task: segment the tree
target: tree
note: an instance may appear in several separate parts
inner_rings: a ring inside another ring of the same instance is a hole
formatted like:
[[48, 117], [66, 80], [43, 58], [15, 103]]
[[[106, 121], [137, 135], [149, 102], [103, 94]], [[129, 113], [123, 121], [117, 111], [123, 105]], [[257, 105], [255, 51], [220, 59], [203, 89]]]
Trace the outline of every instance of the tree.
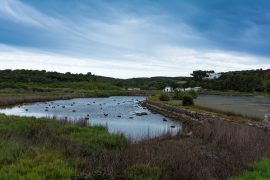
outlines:
[[195, 71], [192, 71], [194, 72], [190, 75], [192, 75], [194, 80], [197, 81], [202, 81], [204, 77], [207, 77], [207, 73], [214, 73], [214, 71], [210, 70], [212, 71], [206, 71], [199, 70]]
[[187, 106], [194, 105], [194, 103], [193, 99], [191, 95], [184, 95], [183, 97], [182, 104], [183, 106]]

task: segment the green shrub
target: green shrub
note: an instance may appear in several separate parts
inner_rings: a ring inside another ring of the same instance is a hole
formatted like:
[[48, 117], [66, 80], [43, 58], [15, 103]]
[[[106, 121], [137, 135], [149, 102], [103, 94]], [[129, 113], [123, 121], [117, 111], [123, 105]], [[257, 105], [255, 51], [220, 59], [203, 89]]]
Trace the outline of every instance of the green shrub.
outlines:
[[270, 160], [268, 159], [263, 159], [263, 160], [254, 164], [250, 169], [245, 171], [243, 174], [238, 177], [231, 178], [230, 180], [241, 180], [252, 179], [261, 180], [265, 179], [270, 179]]
[[188, 95], [189, 95], [194, 99], [196, 99], [198, 96], [197, 92], [193, 90], [189, 91], [178, 91], [174, 92], [173, 97], [175, 100], [183, 100], [183, 96]]
[[159, 98], [161, 102], [162, 101], [169, 101], [170, 100], [170, 96], [167, 94], [166, 93], [162, 93]]
[[0, 170], [0, 179], [27, 179], [31, 180], [42, 179], [69, 179], [76, 174], [76, 171], [72, 168], [67, 165], [62, 159], [60, 155], [56, 152], [43, 149], [39, 149], [35, 148], [34, 150], [33, 148], [29, 154], [29, 157], [25, 159], [21, 159], [12, 164], [3, 166]]
[[179, 91], [175, 91], [173, 95], [173, 99], [178, 100], [182, 100], [183, 96], [185, 92]]
[[126, 176], [129, 178], [133, 180], [159, 180], [161, 175], [161, 169], [158, 167], [152, 167], [145, 165], [136, 165], [129, 167], [126, 171]]
[[195, 99], [198, 97], [198, 93], [196, 91], [192, 90], [187, 93], [192, 96], [194, 100]]
[[194, 105], [193, 97], [189, 95], [185, 95], [183, 96], [182, 105], [185, 106]]

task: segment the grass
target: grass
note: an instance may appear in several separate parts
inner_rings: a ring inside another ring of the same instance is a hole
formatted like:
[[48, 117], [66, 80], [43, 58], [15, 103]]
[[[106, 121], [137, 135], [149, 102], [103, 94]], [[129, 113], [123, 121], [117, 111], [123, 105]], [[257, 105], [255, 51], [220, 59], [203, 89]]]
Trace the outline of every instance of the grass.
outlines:
[[270, 94], [269, 92], [242, 92], [230, 90], [225, 91], [209, 90], [205, 90], [207, 91], [203, 91], [202, 94], [206, 94], [219, 95], [234, 96], [268, 96], [269, 98]]
[[237, 177], [232, 178], [229, 180], [266, 180], [270, 179], [270, 160], [268, 159], [264, 159], [260, 161], [255, 163], [254, 165], [247, 170], [243, 172], [243, 174]]
[[194, 106], [183, 106], [181, 101], [177, 100], [172, 100], [164, 102], [160, 101], [158, 98], [158, 96], [150, 96], [148, 99], [148, 100], [157, 102], [176, 107], [193, 111], [205, 113], [209, 113], [226, 118], [233, 120], [237, 122], [245, 123], [250, 122], [261, 123], [262, 121], [262, 119], [255, 117], [248, 116], [233, 112], [229, 111], [218, 110], [216, 109], [205, 107], [199, 106], [195, 104]]
[[161, 169], [158, 167], [152, 167], [145, 165], [134, 165], [130, 167], [126, 170], [126, 176], [131, 179], [134, 180], [159, 180], [161, 176]]
[[55, 121], [55, 120], [20, 117], [0, 115], [0, 179], [68, 179], [81, 173], [78, 168], [84, 164], [85, 157], [90, 156], [96, 153], [111, 151], [119, 151], [127, 146], [127, 139], [121, 134], [109, 134], [106, 128], [99, 126], [87, 127], [89, 126], [81, 126], [67, 122]]

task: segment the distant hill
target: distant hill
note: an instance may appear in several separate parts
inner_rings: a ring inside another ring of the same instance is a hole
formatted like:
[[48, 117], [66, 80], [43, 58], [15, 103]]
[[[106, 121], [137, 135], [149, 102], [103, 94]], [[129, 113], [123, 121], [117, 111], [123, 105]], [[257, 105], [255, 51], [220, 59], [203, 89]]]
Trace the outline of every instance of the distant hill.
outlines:
[[[83, 74], [62, 73], [33, 70], [0, 70], [0, 89], [7, 88], [47, 88], [45, 87], [54, 88], [69, 88], [86, 89], [90, 90], [92, 89], [113, 90], [131, 88], [140, 88], [144, 90], [160, 90], [169, 85], [175, 88], [184, 86], [189, 87], [201, 86], [208, 89], [217, 90], [232, 90], [246, 92], [258, 91], [259, 92], [270, 92], [270, 70], [264, 70], [258, 69], [260, 70], [235, 71], [229, 72], [224, 72], [220, 78], [215, 80], [200, 80], [190, 77], [160, 77], [142, 78], [120, 79], [95, 75], [91, 73]], [[184, 81], [186, 84], [182, 85]]]
[[257, 70], [235, 71], [222, 73], [222, 75], [219, 79], [213, 80], [209, 80], [197, 81], [195, 80], [188, 82], [194, 86], [201, 86], [205, 88], [216, 90], [232, 90], [244, 92], [250, 92], [254, 91], [261, 92], [270, 92], [270, 69], [266, 70], [259, 69]]
[[0, 70], [0, 88], [16, 88], [39, 87], [43, 88], [48, 87], [66, 88], [70, 87], [71, 88], [78, 86], [78, 88], [89, 89], [120, 89], [132, 87], [135, 88], [139, 88], [149, 90], [159, 90], [163, 89], [167, 85], [177, 87], [179, 81], [186, 81], [190, 79], [185, 77], [162, 77], [142, 78], [122, 79], [100, 76], [95, 75], [91, 73], [83, 74], [61, 73], [57, 72], [52, 72], [33, 70]]

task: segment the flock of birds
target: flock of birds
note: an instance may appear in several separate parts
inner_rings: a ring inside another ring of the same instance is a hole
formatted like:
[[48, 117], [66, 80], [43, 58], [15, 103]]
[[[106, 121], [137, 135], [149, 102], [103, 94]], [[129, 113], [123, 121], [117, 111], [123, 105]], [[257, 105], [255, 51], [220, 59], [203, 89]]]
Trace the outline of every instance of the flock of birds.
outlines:
[[[66, 105], [54, 104], [54, 102], [46, 102], [43, 104], [47, 105], [44, 110], [45, 112], [49, 112], [49, 109], [56, 109], [58, 107], [65, 109], [67, 107]], [[148, 115], [148, 113], [146, 112], [141, 112], [139, 113], [134, 113], [135, 115], [140, 116]], [[137, 102], [135, 106], [136, 107], [140, 107], [144, 109], [148, 109], [145, 107], [141, 107], [139, 104], [140, 102], [137, 98], [135, 102]], [[85, 120], [89, 120], [90, 118], [90, 114], [87, 114], [86, 117], [82, 118]], [[101, 105], [106, 105], [106, 103], [103, 103], [103, 104], [99, 104], [101, 111], [103, 108], [103, 106]], [[92, 103], [88, 103], [87, 106], [89, 106], [96, 103], [94, 100]], [[107, 113], [103, 113], [104, 117], [108, 117], [110, 115]], [[72, 107], [77, 103], [73, 102], [69, 105]], [[163, 121], [165, 122], [169, 121], [165, 118], [163, 118]], [[118, 119], [119, 118], [123, 117], [121, 115], [117, 115]], [[72, 111], [73, 113], [77, 112], [74, 108]], [[126, 101], [129, 102], [134, 102], [134, 99], [131, 99], [131, 101]], [[130, 116], [129, 119], [134, 119], [134, 117], [132, 116]], [[27, 108], [24, 110], [28, 112], [30, 110]], [[175, 128], [174, 124], [173, 126], [172, 124], [171, 128]], [[117, 105], [119, 105], [122, 103], [118, 102]], [[125, 101], [121, 102], [123, 103], [123, 104], [127, 102]], [[68, 117], [65, 117], [65, 119], [68, 119]], [[115, 99], [112, 101], [116, 101]], [[19, 108], [21, 107], [20, 105]]]

